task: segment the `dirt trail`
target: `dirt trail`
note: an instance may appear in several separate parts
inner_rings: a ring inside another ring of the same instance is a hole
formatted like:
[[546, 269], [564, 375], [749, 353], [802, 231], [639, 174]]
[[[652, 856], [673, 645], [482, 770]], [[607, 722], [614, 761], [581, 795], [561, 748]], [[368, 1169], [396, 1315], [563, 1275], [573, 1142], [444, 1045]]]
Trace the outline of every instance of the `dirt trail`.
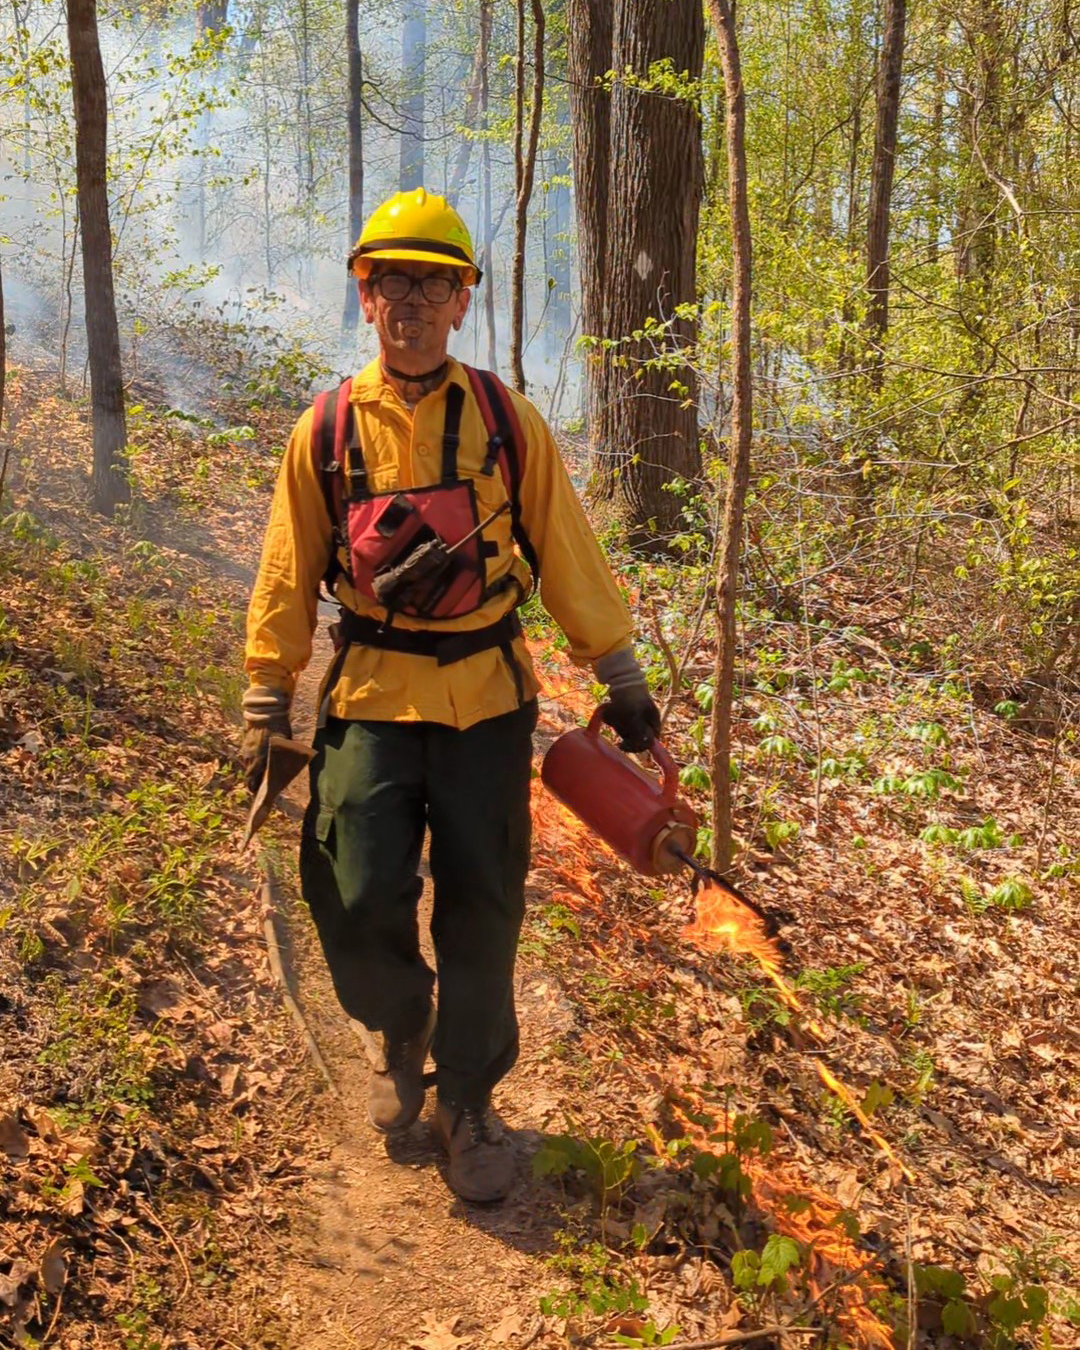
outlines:
[[[321, 1161], [311, 1169], [282, 1304], [295, 1318], [298, 1348], [323, 1339], [342, 1350], [402, 1350], [415, 1344], [435, 1350], [527, 1345], [540, 1331], [537, 1299], [554, 1281], [539, 1256], [553, 1247], [552, 1234], [561, 1224], [554, 1190], [532, 1180], [529, 1160], [542, 1129], [562, 1127], [566, 1087], [549, 1055], [552, 1044], [573, 1029], [574, 1011], [548, 973], [518, 966], [518, 1002], [523, 1051], [516, 1070], [497, 1092], [496, 1101], [518, 1153], [518, 1182], [506, 1203], [492, 1208], [463, 1204], [448, 1188], [426, 1123], [435, 1102], [431, 1091], [422, 1119], [407, 1133], [387, 1140], [370, 1129], [366, 1116], [367, 1060], [335, 996], [305, 910], [299, 900], [290, 914], [291, 962], [301, 1004], [341, 1094], [324, 1093], [316, 1123]], [[305, 739], [311, 736], [315, 690], [331, 653], [324, 630], [297, 693], [294, 731]], [[288, 808], [297, 825], [308, 795], [302, 778], [290, 787]], [[421, 905], [425, 939], [430, 912], [429, 881]]]

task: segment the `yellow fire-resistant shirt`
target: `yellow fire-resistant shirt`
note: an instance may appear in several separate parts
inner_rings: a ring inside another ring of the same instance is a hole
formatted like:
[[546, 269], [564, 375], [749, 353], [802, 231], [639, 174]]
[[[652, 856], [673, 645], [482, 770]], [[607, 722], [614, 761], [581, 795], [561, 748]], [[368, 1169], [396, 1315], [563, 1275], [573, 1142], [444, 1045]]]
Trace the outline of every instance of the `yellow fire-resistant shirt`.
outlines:
[[[311, 451], [312, 412], [309, 408], [296, 424], [281, 464], [247, 620], [246, 669], [252, 684], [293, 691], [297, 677], [311, 657], [320, 581], [326, 569], [332, 543], [331, 523]], [[511, 393], [526, 440], [520, 497], [522, 523], [541, 564], [541, 601], [567, 637], [573, 659], [583, 665], [630, 643], [631, 619], [589, 525], [547, 425], [529, 400]], [[466, 389], [457, 472], [474, 483], [481, 520], [507, 502], [502, 473], [482, 474], [488, 435], [462, 366], [450, 360], [447, 380], [410, 410], [384, 376], [377, 358], [354, 378], [350, 400], [357, 416], [371, 492], [382, 492], [434, 485], [440, 476], [447, 387], [451, 381]], [[464, 728], [519, 706], [514, 677], [498, 647], [439, 668], [434, 658], [353, 644], [329, 697], [329, 715], [347, 719], [436, 722]], [[498, 543], [498, 555], [489, 560], [488, 580], [493, 583], [512, 569], [526, 592], [530, 584], [529, 567], [513, 548], [509, 513], [505, 511], [484, 530], [484, 539]], [[469, 630], [493, 624], [514, 606], [517, 588], [509, 585], [468, 616], [428, 626], [444, 631]], [[360, 613], [382, 621], [386, 612], [339, 577], [335, 589], [337, 600]], [[539, 686], [523, 639], [513, 643], [527, 698], [535, 696]], [[425, 628], [423, 621], [395, 615], [395, 627]]]

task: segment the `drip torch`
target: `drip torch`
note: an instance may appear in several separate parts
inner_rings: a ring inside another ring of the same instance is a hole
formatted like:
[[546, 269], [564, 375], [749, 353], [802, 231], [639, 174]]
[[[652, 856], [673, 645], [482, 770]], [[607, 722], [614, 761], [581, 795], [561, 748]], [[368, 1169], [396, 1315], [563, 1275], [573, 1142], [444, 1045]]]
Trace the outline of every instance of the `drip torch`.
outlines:
[[721, 876], [695, 859], [698, 823], [694, 810], [678, 796], [678, 770], [673, 758], [659, 740], [654, 740], [648, 751], [662, 773], [659, 782], [602, 735], [602, 709], [598, 707], [585, 728], [577, 727], [558, 738], [549, 748], [542, 763], [541, 777], [548, 790], [641, 875], [652, 876], [673, 873], [685, 866], [693, 873], [692, 889], [708, 884], [726, 891], [765, 922], [771, 917]]

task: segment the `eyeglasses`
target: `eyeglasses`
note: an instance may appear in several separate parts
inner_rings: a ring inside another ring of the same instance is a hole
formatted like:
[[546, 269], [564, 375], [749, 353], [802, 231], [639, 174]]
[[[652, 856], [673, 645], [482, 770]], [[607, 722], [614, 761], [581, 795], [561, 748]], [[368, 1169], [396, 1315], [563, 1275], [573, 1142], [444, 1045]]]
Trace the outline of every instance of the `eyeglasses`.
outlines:
[[385, 299], [392, 302], [403, 301], [411, 295], [414, 289], [419, 289], [424, 300], [433, 305], [439, 305], [448, 302], [461, 285], [455, 280], [439, 274], [416, 277], [400, 272], [385, 272], [371, 276], [371, 285], [379, 290]]

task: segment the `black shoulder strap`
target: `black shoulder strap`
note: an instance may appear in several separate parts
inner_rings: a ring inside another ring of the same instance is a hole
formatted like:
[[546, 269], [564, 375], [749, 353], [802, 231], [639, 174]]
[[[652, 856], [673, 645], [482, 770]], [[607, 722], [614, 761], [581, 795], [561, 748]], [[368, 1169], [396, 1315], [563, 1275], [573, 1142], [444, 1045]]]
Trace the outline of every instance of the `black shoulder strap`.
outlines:
[[358, 443], [354, 425], [349, 428], [351, 410], [350, 398], [352, 382], [350, 377], [334, 389], [319, 394], [314, 401], [311, 441], [313, 465], [320, 485], [332, 529], [331, 551], [323, 582], [331, 595], [336, 578], [343, 570], [337, 555], [347, 536], [343, 480], [347, 447]]
[[514, 540], [530, 568], [534, 589], [538, 586], [540, 577], [540, 561], [521, 520], [521, 488], [526, 452], [525, 436], [508, 390], [495, 373], [464, 366], [474, 394], [477, 399], [489, 438], [485, 472], [492, 472], [497, 463], [503, 475], [511, 505], [511, 527]]
[[465, 397], [465, 390], [457, 383], [451, 383], [447, 389], [444, 428], [442, 446], [442, 480], [444, 484], [455, 482], [458, 476], [458, 454], [460, 443], [460, 426]]

